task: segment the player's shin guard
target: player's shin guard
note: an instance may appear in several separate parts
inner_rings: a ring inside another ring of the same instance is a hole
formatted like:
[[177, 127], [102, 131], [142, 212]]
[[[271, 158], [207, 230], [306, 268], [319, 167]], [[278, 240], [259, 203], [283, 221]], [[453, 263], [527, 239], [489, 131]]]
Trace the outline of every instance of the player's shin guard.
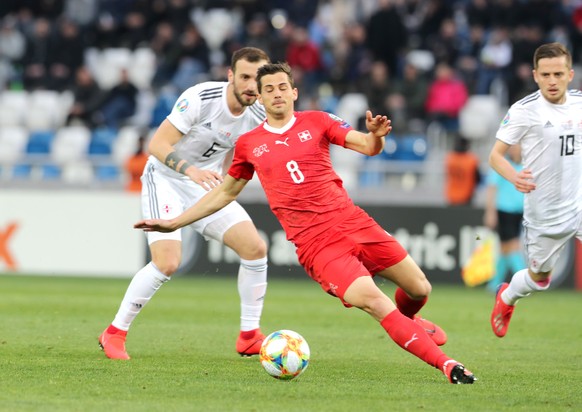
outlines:
[[260, 320], [263, 308], [265, 295], [267, 286], [267, 257], [255, 260], [249, 260], [241, 259], [241, 262], [238, 274], [238, 290], [241, 302], [241, 331], [249, 331], [259, 328]]
[[409, 318], [405, 316], [396, 309], [390, 313], [381, 321], [381, 325], [396, 344], [405, 350], [414, 355], [435, 368], [441, 369], [444, 363], [450, 359], [433, 341], [426, 333], [423, 328]]
[[170, 278], [159, 271], [152, 261], [136, 273], [130, 284], [122, 301], [119, 309], [112, 324], [114, 326], [121, 330], [127, 331], [135, 318], [151, 298], [163, 284], [169, 280]]
[[426, 297], [420, 300], [415, 300], [410, 297], [403, 289], [397, 287], [395, 295], [395, 301], [398, 309], [401, 313], [410, 318], [413, 318], [427, 302], [428, 298]]

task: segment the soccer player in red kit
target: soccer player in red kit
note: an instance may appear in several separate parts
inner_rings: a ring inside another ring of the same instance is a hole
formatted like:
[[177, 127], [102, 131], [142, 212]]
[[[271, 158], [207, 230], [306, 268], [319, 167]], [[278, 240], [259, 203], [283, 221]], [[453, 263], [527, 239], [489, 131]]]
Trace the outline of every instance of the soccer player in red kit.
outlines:
[[[206, 195], [196, 204], [172, 220], [150, 219], [137, 222], [133, 227], [149, 231], [172, 231], [196, 221], [218, 210], [233, 201], [256, 172], [264, 189], [271, 209], [282, 225], [289, 240], [295, 244], [300, 262], [308, 274], [328, 293], [339, 298], [346, 307], [354, 306], [371, 315], [400, 347], [442, 371], [451, 383], [470, 384], [476, 380], [475, 376], [460, 363], [447, 356], [438, 346], [446, 343], [446, 335], [438, 326], [416, 315], [427, 301], [431, 286], [423, 272], [397, 241], [360, 208], [353, 204], [331, 164], [329, 145], [334, 144], [368, 155], [376, 155], [383, 150], [386, 135], [391, 131], [390, 121], [385, 117], [366, 112], [367, 134], [355, 130], [341, 119], [328, 113], [316, 111], [294, 112], [294, 103], [298, 95], [289, 66], [285, 63], [263, 65], [258, 71], [257, 78], [260, 102], [264, 105], [267, 115], [266, 122], [240, 137], [236, 145], [233, 162], [223, 183]], [[390, 280], [398, 286], [394, 303], [373, 281], [374, 274]]]

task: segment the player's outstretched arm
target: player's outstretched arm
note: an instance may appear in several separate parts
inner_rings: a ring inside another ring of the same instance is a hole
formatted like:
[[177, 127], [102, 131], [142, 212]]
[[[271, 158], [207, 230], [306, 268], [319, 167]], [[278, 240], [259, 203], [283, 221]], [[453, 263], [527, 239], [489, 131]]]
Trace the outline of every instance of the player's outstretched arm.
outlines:
[[235, 179], [228, 174], [222, 184], [208, 193], [203, 197], [194, 205], [175, 218], [170, 220], [156, 219], [147, 219], [139, 221], [134, 224], [134, 228], [143, 230], [147, 232], [157, 231], [162, 232], [171, 232], [204, 218], [221, 209], [236, 199], [248, 181], [243, 179]]
[[382, 152], [385, 142], [385, 136], [390, 133], [392, 129], [391, 122], [386, 116], [375, 115], [374, 117], [369, 109], [366, 113], [366, 126], [369, 132], [366, 134], [352, 129], [346, 136], [346, 142], [345, 147], [363, 154], [370, 156], [376, 155]]

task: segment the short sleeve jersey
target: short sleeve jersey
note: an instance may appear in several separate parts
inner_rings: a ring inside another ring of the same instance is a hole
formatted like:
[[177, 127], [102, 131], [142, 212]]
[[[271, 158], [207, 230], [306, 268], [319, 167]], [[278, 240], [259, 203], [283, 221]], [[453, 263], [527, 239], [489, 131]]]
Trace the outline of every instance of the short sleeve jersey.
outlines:
[[[246, 108], [242, 114], [238, 116], [233, 115], [227, 105], [227, 90], [228, 82], [204, 82], [189, 88], [180, 95], [167, 119], [184, 135], [174, 147], [177, 152], [192, 165], [201, 169], [210, 170], [223, 174], [223, 162], [228, 152], [233, 149], [240, 135], [256, 127], [266, 118], [264, 108], [258, 101]], [[153, 162], [157, 164], [159, 170], [168, 175], [176, 178], [190, 180], [187, 176], [174, 171], [152, 156]]]
[[523, 168], [531, 170], [537, 188], [524, 196], [524, 220], [538, 226], [546, 226], [559, 224], [568, 220], [582, 211], [582, 92], [570, 89], [566, 94], [566, 102], [560, 105], [550, 103], [538, 91], [513, 104], [503, 120], [495, 138], [511, 145], [521, 144]]
[[276, 129], [265, 123], [252, 131], [242, 136], [237, 143], [232, 166], [228, 172], [233, 178], [250, 180], [256, 172], [264, 189], [271, 209], [281, 223], [289, 239], [296, 244], [316, 236], [330, 227], [337, 218], [340, 211], [353, 204], [343, 186], [343, 182], [333, 169], [330, 154], [330, 143], [345, 147], [345, 137], [352, 127], [337, 116], [319, 111], [295, 112], [293, 119], [281, 129]]

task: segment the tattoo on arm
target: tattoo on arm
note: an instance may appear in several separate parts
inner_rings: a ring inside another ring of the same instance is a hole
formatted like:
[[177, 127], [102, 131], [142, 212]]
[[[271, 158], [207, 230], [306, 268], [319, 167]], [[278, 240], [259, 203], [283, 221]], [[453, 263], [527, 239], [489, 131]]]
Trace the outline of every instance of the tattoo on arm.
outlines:
[[168, 154], [165, 160], [165, 165], [174, 170], [180, 173], [185, 174], [186, 169], [191, 165], [184, 159], [175, 151]]

